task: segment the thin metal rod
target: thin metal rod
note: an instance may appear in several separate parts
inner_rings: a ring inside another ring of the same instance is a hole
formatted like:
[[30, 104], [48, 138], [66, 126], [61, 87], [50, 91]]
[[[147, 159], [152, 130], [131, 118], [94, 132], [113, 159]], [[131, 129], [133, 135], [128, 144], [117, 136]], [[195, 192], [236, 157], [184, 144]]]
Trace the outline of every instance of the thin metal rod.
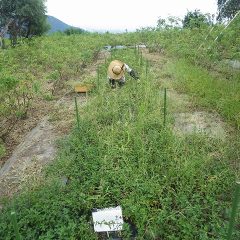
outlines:
[[78, 130], [80, 130], [80, 126], [79, 113], [78, 108], [77, 99], [75, 96], [75, 108], [76, 114], [77, 124]]
[[148, 75], [149, 65], [149, 61], [147, 59], [146, 64], [146, 77]]
[[236, 14], [229, 22], [225, 27], [215, 39], [214, 42], [218, 39], [220, 35], [222, 35], [224, 30], [231, 24], [238, 15], [240, 13], [240, 9]]
[[15, 234], [16, 240], [21, 240], [21, 237], [19, 231], [19, 227], [17, 221], [16, 213], [17, 212], [13, 211], [11, 213], [11, 219], [13, 226]]
[[167, 90], [168, 89], [164, 88], [164, 110], [163, 108], [164, 112], [164, 116], [163, 125], [165, 126], [166, 125], [166, 121], [167, 107]]
[[97, 79], [98, 91], [100, 88], [100, 74], [99, 65], [97, 68]]
[[229, 225], [227, 236], [227, 240], [231, 240], [232, 238], [233, 229], [234, 229], [235, 220], [237, 212], [238, 205], [240, 196], [240, 182], [236, 182], [236, 189], [234, 195], [234, 197], [232, 205], [232, 209]]

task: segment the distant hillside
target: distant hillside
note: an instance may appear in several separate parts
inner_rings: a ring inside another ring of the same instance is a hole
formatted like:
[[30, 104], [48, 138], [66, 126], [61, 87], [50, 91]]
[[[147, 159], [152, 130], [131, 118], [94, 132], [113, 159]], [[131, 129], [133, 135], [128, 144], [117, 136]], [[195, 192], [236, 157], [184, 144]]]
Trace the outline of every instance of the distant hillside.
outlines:
[[77, 28], [72, 26], [71, 26], [52, 16], [49, 16], [48, 14], [47, 19], [47, 20], [50, 26], [51, 26], [51, 30], [50, 28], [49, 33], [53, 33], [59, 31], [65, 31], [66, 29], [73, 28]]

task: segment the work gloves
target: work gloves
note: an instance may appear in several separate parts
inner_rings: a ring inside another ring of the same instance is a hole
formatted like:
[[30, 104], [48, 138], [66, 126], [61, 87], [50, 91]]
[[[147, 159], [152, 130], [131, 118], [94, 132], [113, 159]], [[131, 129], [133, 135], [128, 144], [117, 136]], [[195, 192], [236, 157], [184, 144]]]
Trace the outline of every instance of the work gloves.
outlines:
[[139, 78], [138, 74], [133, 70], [131, 70], [129, 74], [130, 74], [130, 76], [134, 78], [136, 80], [140, 79]]
[[112, 89], [116, 88], [116, 81], [113, 79], [109, 79], [109, 84], [110, 84]]

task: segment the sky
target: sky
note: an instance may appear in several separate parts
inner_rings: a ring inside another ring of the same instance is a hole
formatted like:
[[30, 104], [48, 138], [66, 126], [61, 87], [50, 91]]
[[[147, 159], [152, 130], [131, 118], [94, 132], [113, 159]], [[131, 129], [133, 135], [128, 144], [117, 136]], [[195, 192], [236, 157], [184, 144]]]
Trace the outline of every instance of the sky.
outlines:
[[217, 0], [141, 0], [118, 0], [120, 1], [112, 0], [85, 0], [81, 1], [75, 0], [46, 0], [47, 14], [55, 17], [69, 25], [82, 28], [86, 30], [121, 31], [134, 31], [143, 27], [156, 27], [158, 18], [166, 18], [169, 16], [176, 16], [182, 18], [186, 15], [187, 11], [193, 11], [198, 8], [203, 13], [217, 14]]

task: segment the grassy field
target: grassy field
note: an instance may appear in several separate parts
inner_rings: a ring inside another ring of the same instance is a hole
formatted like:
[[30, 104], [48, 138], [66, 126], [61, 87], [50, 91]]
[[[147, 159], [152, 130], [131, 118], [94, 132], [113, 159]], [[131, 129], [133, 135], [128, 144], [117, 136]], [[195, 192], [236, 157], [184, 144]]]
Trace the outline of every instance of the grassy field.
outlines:
[[[164, 73], [160, 78], [156, 74], [157, 69], [153, 64], [147, 69], [147, 63], [135, 49], [113, 51], [110, 59], [106, 59], [106, 64], [99, 66], [100, 75], [99, 82], [95, 77], [89, 80], [97, 84], [97, 88], [90, 96], [89, 104], [80, 109], [80, 128], [75, 127], [59, 144], [58, 158], [45, 171], [44, 184], [35, 183], [31, 191], [24, 192], [9, 203], [5, 202], [5, 206], [0, 215], [0, 239], [14, 239], [14, 231], [10, 216], [11, 209], [16, 211], [20, 235], [25, 239], [99, 239], [98, 235], [94, 233], [91, 212], [93, 208], [102, 208], [122, 205], [124, 220], [123, 239], [130, 239], [134, 228], [138, 239], [187, 239], [225, 239], [228, 225], [235, 181], [239, 176], [238, 165], [240, 144], [237, 137], [239, 125], [239, 79], [234, 74], [230, 81], [224, 78], [224, 73], [218, 78], [215, 71], [208, 71], [199, 66], [193, 65], [188, 60], [165, 55], [167, 61], [160, 66]], [[172, 110], [168, 107], [167, 124], [163, 126], [163, 81], [167, 81], [174, 78], [173, 86], [176, 91], [186, 93], [194, 99], [195, 107], [218, 111], [233, 130], [228, 137], [228, 142], [199, 133], [179, 136], [173, 130]], [[145, 35], [136, 35], [133, 39], [130, 33], [119, 37], [108, 35], [86, 37], [84, 46], [67, 49], [71, 43], [81, 42], [81, 37], [47, 38], [41, 40], [43, 46], [47, 45], [51, 54], [51, 59], [40, 50], [32, 54], [38, 63], [37, 74], [42, 76], [44, 69], [57, 63], [58, 56], [66, 57], [60, 61], [64, 68], [63, 73], [69, 76], [79, 76], [76, 72], [69, 72], [79, 60], [78, 55], [86, 54], [82, 50], [91, 45], [92, 53], [85, 59], [92, 59], [93, 53], [105, 44], [130, 44], [138, 39], [142, 39]], [[125, 87], [111, 90], [106, 82], [106, 71], [109, 61], [116, 58], [125, 61], [140, 74], [140, 83], [128, 77]], [[53, 41], [66, 43], [62, 48], [56, 47], [55, 51], [49, 45]], [[235, 230], [233, 239], [240, 239], [239, 223]], [[68, 179], [68, 184], [64, 185], [61, 179], [64, 177]], [[43, 64], [39, 63], [41, 56], [45, 56]]]

